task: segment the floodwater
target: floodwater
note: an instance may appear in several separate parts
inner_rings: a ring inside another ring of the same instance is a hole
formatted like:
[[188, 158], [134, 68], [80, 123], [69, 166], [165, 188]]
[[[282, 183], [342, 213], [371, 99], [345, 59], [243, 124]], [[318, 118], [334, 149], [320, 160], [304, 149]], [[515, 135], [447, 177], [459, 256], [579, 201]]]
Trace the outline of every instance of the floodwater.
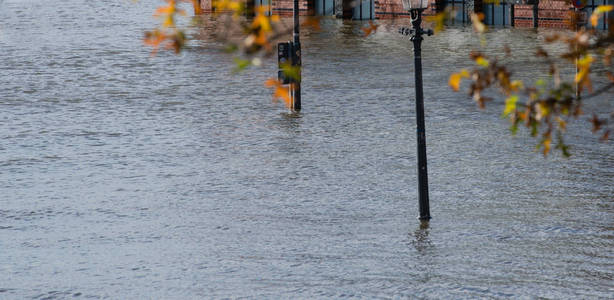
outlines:
[[386, 21], [375, 35], [364, 38], [359, 28], [367, 23], [324, 19], [322, 32], [303, 30], [304, 61], [303, 110], [295, 115], [276, 102], [262, 82], [276, 74], [276, 58], [267, 58], [263, 67], [232, 75], [232, 57], [219, 50], [222, 45], [207, 37], [216, 22], [207, 17], [188, 31], [197, 37], [181, 55], [163, 52], [152, 58], [141, 42], [143, 31], [157, 24], [150, 14], [161, 1], [0, 0], [0, 299], [112, 298], [117, 299], [290, 298], [614, 298], [614, 143], [599, 143], [586, 120], [590, 111], [609, 112], [613, 108], [606, 97], [587, 101], [587, 114], [571, 125], [567, 134], [573, 156], [567, 160], [556, 153], [546, 158], [533, 151], [536, 141], [523, 132], [512, 138], [506, 121], [500, 118], [501, 100], [482, 111], [463, 93], [453, 93], [447, 85], [448, 74], [469, 65], [468, 50], [477, 47], [496, 54], [505, 42], [513, 43], [511, 64], [528, 79], [543, 73], [531, 51], [548, 32], [500, 28], [489, 33], [483, 46], [468, 28], [456, 27], [425, 39], [423, 57], [428, 156], [432, 222], [422, 228], [418, 221], [412, 43], [396, 33], [397, 25]]

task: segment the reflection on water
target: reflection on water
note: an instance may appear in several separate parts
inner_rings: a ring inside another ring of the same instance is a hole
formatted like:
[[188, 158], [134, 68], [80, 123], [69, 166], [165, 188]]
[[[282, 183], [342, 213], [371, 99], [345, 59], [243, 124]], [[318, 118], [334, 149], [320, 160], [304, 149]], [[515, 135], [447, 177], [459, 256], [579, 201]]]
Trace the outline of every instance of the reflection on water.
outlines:
[[[281, 295], [297, 298], [398, 298], [415, 297], [450, 298], [612, 298], [614, 271], [614, 159], [612, 143], [599, 143], [582, 120], [569, 126], [568, 138], [575, 156], [568, 160], [555, 155], [545, 158], [530, 151], [536, 142], [523, 133], [512, 138], [496, 104], [481, 113], [463, 93], [454, 93], [446, 86], [449, 73], [469, 65], [468, 49], [480, 44], [469, 28], [451, 28], [422, 43], [431, 207], [435, 217], [427, 227], [418, 222], [411, 41], [396, 34], [401, 22], [382, 21], [379, 32], [365, 39], [360, 28], [366, 23], [324, 19], [322, 32], [303, 30], [303, 109], [300, 114], [288, 113], [281, 103], [273, 103], [263, 81], [276, 75], [276, 58], [266, 58], [264, 67], [232, 76], [232, 60], [209, 35], [216, 25], [209, 16], [190, 31], [196, 38], [180, 56], [162, 52], [153, 58], [141, 42], [143, 31], [155, 25], [150, 15], [159, 1], [60, 1], [0, 0], [0, 167], [0, 299], [89, 297], [98, 298], [277, 298]], [[509, 42], [515, 55], [510, 59], [518, 77], [533, 79], [543, 74], [532, 51], [545, 31], [500, 29], [489, 31], [482, 50], [495, 55]], [[611, 107], [606, 97], [587, 103], [587, 110]]]
[[431, 254], [434, 246], [429, 237], [429, 221], [425, 221], [421, 220], [420, 223], [419, 228], [414, 231], [412, 240], [412, 245], [421, 256], [427, 256]]

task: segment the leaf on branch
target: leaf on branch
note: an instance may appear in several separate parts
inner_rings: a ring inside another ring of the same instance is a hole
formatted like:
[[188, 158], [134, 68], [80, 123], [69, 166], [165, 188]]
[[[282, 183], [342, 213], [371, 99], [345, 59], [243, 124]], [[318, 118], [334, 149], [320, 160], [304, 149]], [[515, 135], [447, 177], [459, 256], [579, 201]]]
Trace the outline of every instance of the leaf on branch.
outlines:
[[478, 33], [484, 33], [486, 30], [486, 26], [482, 21], [484, 18], [484, 14], [482, 13], [472, 13], [470, 17], [473, 25], [474, 30]]
[[605, 122], [599, 118], [596, 114], [593, 114], [593, 116], [590, 121], [593, 125], [593, 130], [592, 128], [593, 133], [594, 133], [600, 130], [602, 126]]
[[510, 83], [510, 89], [515, 92], [523, 88], [523, 82], [520, 80], [515, 80]]
[[290, 78], [297, 81], [300, 81], [301, 73], [301, 67], [296, 65], [294, 66], [289, 63], [285, 63], [281, 65], [281, 68], [284, 74], [285, 75]]
[[233, 70], [234, 73], [240, 72], [244, 70], [251, 65], [251, 61], [249, 60], [239, 58], [234, 58], [235, 66], [235, 67]]
[[483, 67], [488, 67], [489, 65], [489, 61], [482, 56], [480, 56], [475, 59], [476, 64]]
[[177, 2], [192, 2], [196, 13], [200, 13], [200, 7], [197, 0], [166, 0], [167, 4], [168, 5], [160, 7], [154, 12], [154, 16], [158, 17], [162, 20], [162, 24], [155, 30], [145, 32], [144, 44], [153, 47], [152, 56], [156, 54], [159, 48], [164, 44], [164, 49], [173, 50], [178, 53], [184, 48], [187, 39], [185, 33], [180, 29], [174, 28], [176, 27], [175, 20], [176, 15], [181, 15], [185, 17], [186, 13], [184, 10], [177, 8]]
[[461, 79], [464, 78], [469, 78], [470, 74], [467, 70], [464, 69], [460, 71], [461, 72], [451, 74], [449, 78], [449, 82], [448, 83], [454, 91], [459, 91]]
[[563, 132], [567, 130], [566, 129], [567, 122], [561, 118], [557, 116], [556, 118], [558, 125], [559, 129]]
[[599, 5], [593, 12], [590, 18], [590, 22], [593, 27], [597, 27], [599, 19], [604, 13], [614, 10], [614, 5]]
[[546, 138], [545, 138], [542, 143], [543, 147], [543, 155], [546, 156], [550, 152], [551, 146], [551, 142], [552, 142], [550, 137]]
[[313, 28], [313, 30], [318, 31], [322, 30], [321, 29], [320, 22], [321, 18], [320, 17], [316, 17], [310, 16], [305, 18], [307, 19], [301, 24], [304, 26]]
[[550, 115], [550, 112], [551, 110], [547, 103], [543, 101], [540, 101], [536, 106], [536, 110], [537, 112], [535, 116], [536, 120], [540, 120]]
[[584, 89], [582, 88], [585, 87], [590, 91], [592, 90], [592, 85], [589, 77], [591, 64], [594, 60], [590, 54], [585, 54], [582, 58], [578, 59], [577, 64], [578, 72], [575, 77], [575, 82], [579, 84], [580, 89]]
[[541, 47], [538, 47], [537, 51], [536, 52], [536, 56], [538, 57], [542, 57], [547, 58], [549, 55], [547, 51]]
[[477, 102], [479, 108], [481, 109], [485, 109], [486, 103], [487, 102], [492, 101], [492, 98], [483, 96], [479, 92], [475, 92], [473, 95], [474, 100]]
[[516, 110], [517, 105], [516, 104], [518, 100], [518, 95], [512, 95], [505, 100], [505, 108], [503, 112], [502, 117], [506, 117]]
[[365, 36], [368, 36], [373, 33], [376, 32], [379, 25], [374, 23], [375, 22], [369, 21], [369, 23], [367, 27], [364, 27], [360, 29], [365, 33]]
[[240, 0], [214, 0], [216, 1], [212, 1], [212, 5], [216, 13], [221, 12], [228, 12], [228, 11], [232, 12], [233, 16], [235, 17], [239, 17], [245, 10], [245, 4]]
[[166, 6], [159, 7], [154, 13], [154, 16], [159, 16], [172, 14], [176, 12], [176, 5], [175, 1], [168, 1], [168, 5]]
[[567, 158], [571, 156], [570, 152], [569, 151], [569, 146], [565, 144], [561, 133], [559, 132], [557, 132], [557, 142], [556, 149], [557, 149], [561, 150], [563, 156]]
[[455, 11], [449, 6], [447, 6], [444, 11], [441, 12], [434, 15], [428, 16], [425, 17], [425, 21], [429, 23], [432, 23], [433, 30], [436, 34], [437, 33], [444, 29], [445, 24], [449, 20], [453, 20], [455, 17]]
[[609, 138], [610, 132], [609, 128], [608, 131], [607, 129], [601, 137], [600, 136], [600, 141], [606, 142]]
[[542, 151], [543, 155], [546, 156], [547, 156], [550, 151], [552, 142], [551, 131], [548, 131], [543, 134], [543, 137], [539, 144], [536, 146], [536, 150], [543, 148]]
[[268, 79], [265, 83], [265, 87], [266, 86], [274, 89], [273, 96], [273, 101], [276, 101], [278, 99], [282, 99], [287, 107], [290, 108], [292, 104], [291, 102], [290, 93], [290, 89], [286, 87], [283, 86], [283, 85], [279, 80], [271, 78], [272, 79]]

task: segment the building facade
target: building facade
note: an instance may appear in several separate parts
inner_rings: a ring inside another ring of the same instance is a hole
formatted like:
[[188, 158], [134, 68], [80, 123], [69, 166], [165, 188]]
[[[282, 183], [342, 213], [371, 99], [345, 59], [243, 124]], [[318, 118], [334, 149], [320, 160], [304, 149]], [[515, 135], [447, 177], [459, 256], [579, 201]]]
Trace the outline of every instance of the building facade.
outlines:
[[[608, 0], [587, 0], [587, 6], [580, 10], [576, 10], [568, 1], [561, 0], [432, 0], [425, 14], [433, 14], [447, 6], [452, 8], [455, 12], [454, 23], [469, 23], [471, 13], [484, 13], [484, 24], [498, 26], [565, 28], [569, 27], [575, 16], [580, 16], [580, 20], [585, 20], [597, 6], [608, 4]], [[385, 19], [403, 17], [409, 17], [408, 12], [403, 9], [401, 0], [299, 0], [300, 15], [307, 16], [334, 16], [347, 19], [364, 20]], [[269, 14], [286, 15], [292, 15], [293, 0], [245, 0], [247, 7], [266, 6]], [[200, 0], [201, 6], [205, 12], [212, 12], [212, 0]], [[601, 29], [606, 29], [608, 25], [608, 17], [601, 19], [597, 27]]]

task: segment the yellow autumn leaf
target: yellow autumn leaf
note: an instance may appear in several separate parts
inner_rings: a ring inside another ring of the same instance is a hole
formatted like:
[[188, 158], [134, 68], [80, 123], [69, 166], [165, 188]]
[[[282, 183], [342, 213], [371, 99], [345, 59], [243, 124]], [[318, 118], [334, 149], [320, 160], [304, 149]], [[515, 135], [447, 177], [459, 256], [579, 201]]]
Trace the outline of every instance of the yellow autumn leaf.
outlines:
[[252, 28], [260, 28], [261, 31], [266, 32], [270, 32], [272, 29], [268, 17], [263, 14], [259, 14], [253, 19], [252, 24]]
[[503, 113], [503, 117], [507, 116], [511, 113], [516, 109], [517, 105], [516, 106], [518, 99], [518, 95], [512, 95], [505, 100], [505, 108]]
[[217, 1], [213, 1], [212, 6], [213, 4], [214, 11], [219, 12], [229, 11], [233, 12], [233, 17], [237, 17], [242, 13], [243, 9], [243, 5], [240, 1], [236, 0], [215, 0]]
[[605, 13], [614, 10], [614, 5], [601, 5], [596, 8], [593, 12], [590, 18], [590, 22], [593, 27], [596, 27], [598, 23], [599, 18]]
[[590, 54], [586, 54], [585, 56], [578, 60], [577, 65], [578, 71], [575, 77], [575, 82], [580, 84], [580, 89], [587, 87], [591, 91], [591, 81], [589, 77], [591, 64], [595, 60]]
[[155, 11], [154, 16], [156, 16], [172, 14], [175, 12], [176, 8], [174, 1], [170, 1], [168, 6], [164, 6], [160, 7]]
[[454, 91], [458, 91], [460, 87], [460, 83], [462, 78], [468, 78], [469, 76], [469, 72], [464, 69], [457, 73], [454, 73], [450, 75], [448, 84], [451, 86]]
[[523, 88], [523, 82], [520, 80], [515, 80], [510, 83], [510, 87], [512, 91], [518, 91], [518, 90]]
[[444, 11], [430, 16], [425, 16], [425, 21], [428, 22], [433, 23], [433, 29], [436, 34], [442, 30], [443, 30], [447, 17], [447, 12]]
[[542, 118], [547, 117], [550, 113], [550, 109], [546, 103], [542, 102], [541, 102], [536, 105], [536, 110], [537, 112], [535, 117], [537, 120], [541, 120]]
[[483, 67], [488, 67], [489, 65], [489, 61], [483, 57], [482, 56], [478, 56], [480, 57], [477, 57], [475, 61], [476, 61], [477, 64]]
[[481, 33], [485, 32], [486, 28], [486, 25], [480, 21], [484, 19], [484, 14], [482, 13], [472, 13], [470, 17], [473, 25], [474, 30], [479, 33]]
[[543, 147], [543, 155], [545, 156], [550, 152], [551, 146], [551, 139], [549, 136], [545, 138], [542, 143]]
[[558, 127], [559, 127], [561, 131], [565, 131], [566, 129], [567, 122], [561, 118], [557, 116], [556, 119], [558, 123]]
[[174, 20], [172, 16], [173, 15], [168, 15], [164, 20], [163, 24], [162, 22], [162, 27], [173, 27], [174, 25]]

